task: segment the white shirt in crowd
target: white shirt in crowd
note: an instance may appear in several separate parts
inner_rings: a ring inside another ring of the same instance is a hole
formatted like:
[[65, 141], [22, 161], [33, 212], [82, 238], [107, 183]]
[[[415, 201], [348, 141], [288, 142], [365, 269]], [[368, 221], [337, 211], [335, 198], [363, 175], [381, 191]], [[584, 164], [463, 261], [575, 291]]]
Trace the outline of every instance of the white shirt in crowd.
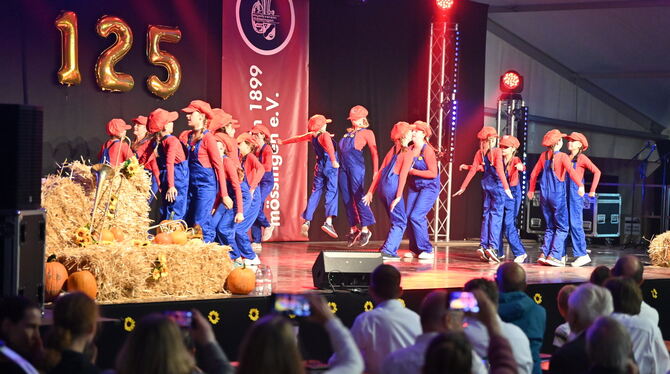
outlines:
[[335, 359], [330, 362], [330, 369], [324, 372], [324, 374], [351, 374], [362, 373], [364, 369], [364, 362], [349, 331], [341, 322], [338, 318], [333, 318], [327, 322], [324, 326], [329, 336], [330, 342], [337, 355]]
[[657, 310], [649, 305], [643, 301], [642, 300], [639, 316], [652, 322], [653, 325], [658, 326], [659, 324], [659, 314]]
[[650, 320], [646, 319], [640, 315], [631, 315], [619, 313], [613, 313], [611, 316], [625, 326], [629, 333], [631, 339], [634, 357], [641, 374], [647, 374], [651, 373], [664, 374], [670, 370], [670, 358], [664, 343], [661, 332], [657, 325], [653, 324]]
[[[381, 368], [383, 361], [390, 353], [414, 344], [416, 337], [420, 335], [422, 331], [419, 315], [411, 310], [404, 307], [398, 299], [392, 299], [379, 304], [371, 311], [362, 313], [357, 316], [351, 330], [354, 339], [364, 359], [366, 372], [373, 374], [381, 373]], [[329, 362], [331, 364], [335, 358], [335, 354]]]
[[[511, 346], [513, 355], [518, 366], [518, 374], [528, 374], [532, 373], [533, 367], [533, 361], [528, 338], [525, 334], [518, 326], [504, 322], [498, 316], [498, 322], [500, 323], [502, 335], [508, 340]], [[475, 319], [466, 317], [465, 321], [467, 325], [464, 330], [466, 335], [473, 346], [473, 348], [478, 355], [486, 359], [489, 345], [489, 336], [485, 326], [479, 321]]]
[[558, 348], [562, 347], [566, 343], [573, 340], [574, 336], [567, 321], [557, 327], [554, 332], [554, 336], [553, 345]]
[[[382, 373], [387, 374], [421, 374], [425, 359], [425, 354], [431, 342], [440, 333], [436, 332], [430, 332], [418, 336], [414, 345], [401, 349], [390, 354], [384, 361], [382, 367]], [[472, 354], [472, 365], [471, 374], [486, 374], [487, 372], [481, 358], [473, 349]]]

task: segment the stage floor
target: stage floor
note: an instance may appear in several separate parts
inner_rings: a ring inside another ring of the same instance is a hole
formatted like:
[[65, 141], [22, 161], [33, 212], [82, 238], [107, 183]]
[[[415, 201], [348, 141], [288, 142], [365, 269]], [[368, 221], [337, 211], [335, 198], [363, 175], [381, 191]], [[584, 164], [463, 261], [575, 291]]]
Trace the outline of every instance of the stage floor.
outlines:
[[[436, 259], [431, 260], [403, 259], [384, 262], [397, 267], [402, 273], [402, 287], [407, 290], [461, 287], [470, 279], [478, 277], [493, 277], [498, 265], [480, 262], [474, 252], [478, 245], [476, 241], [459, 241], [437, 244]], [[263, 263], [271, 267], [276, 283], [276, 292], [301, 292], [313, 288], [311, 268], [320, 251], [327, 250], [336, 250], [340, 251], [353, 250], [375, 251], [383, 243], [371, 242], [365, 249], [347, 249], [345, 242], [285, 242], [283, 243], [264, 243], [260, 257]], [[633, 254], [639, 256], [643, 263], [649, 263], [645, 252], [623, 249], [619, 247], [591, 246], [592, 264], [579, 268], [568, 267], [560, 268], [539, 265], [535, 262], [539, 253], [539, 244], [533, 241], [524, 241], [529, 257], [523, 267], [527, 270], [527, 284], [564, 283], [582, 282], [588, 280], [594, 267], [600, 265], [612, 266], [622, 254]], [[670, 269], [653, 266], [645, 266], [644, 279], [670, 279]], [[400, 256], [407, 252], [407, 242], [403, 241], [399, 252]]]

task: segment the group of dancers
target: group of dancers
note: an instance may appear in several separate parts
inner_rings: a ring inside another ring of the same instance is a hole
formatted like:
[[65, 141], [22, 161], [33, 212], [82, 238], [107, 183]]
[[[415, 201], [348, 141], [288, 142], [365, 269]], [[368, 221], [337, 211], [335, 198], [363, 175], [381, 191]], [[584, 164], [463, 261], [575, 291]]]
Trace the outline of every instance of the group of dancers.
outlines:
[[[572, 244], [574, 259], [570, 266], [577, 267], [590, 263], [591, 259], [587, 252], [583, 221], [584, 198], [594, 199], [601, 172], [583, 152], [589, 148], [588, 140], [582, 133], [574, 132], [568, 135], [554, 129], [547, 132], [542, 139], [542, 145], [548, 149], [541, 154], [531, 173], [527, 197], [534, 200], [538, 177], [540, 184], [540, 204], [546, 225], [544, 238], [538, 263], [558, 267], [566, 266], [565, 243], [569, 235]], [[523, 198], [520, 185], [519, 173], [525, 171], [525, 164], [515, 155], [520, 146], [519, 139], [510, 135], [499, 137], [494, 127], [484, 126], [477, 136], [481, 144], [475, 155], [472, 165], [461, 165], [460, 170], [468, 170], [468, 174], [454, 197], [462, 194], [477, 171], [483, 172], [481, 183], [484, 194], [480, 246], [476, 251], [482, 261], [499, 262], [504, 259], [503, 234], [507, 239], [516, 263], [522, 263], [527, 259], [527, 254], [519, 236], [516, 220]], [[590, 192], [585, 198], [584, 175], [587, 168], [593, 175]], [[565, 138], [568, 143], [569, 155], [560, 151]], [[566, 173], [570, 179], [566, 181]]]

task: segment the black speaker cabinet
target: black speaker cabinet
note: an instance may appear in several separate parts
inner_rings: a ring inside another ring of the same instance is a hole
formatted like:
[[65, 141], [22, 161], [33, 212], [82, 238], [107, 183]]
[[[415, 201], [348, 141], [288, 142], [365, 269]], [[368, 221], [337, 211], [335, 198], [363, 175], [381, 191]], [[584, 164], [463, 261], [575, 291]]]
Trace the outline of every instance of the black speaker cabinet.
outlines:
[[2, 250], [0, 258], [0, 282], [2, 295], [21, 295], [42, 305], [44, 296], [45, 231], [46, 215], [44, 209], [36, 210], [13, 211], [4, 210], [0, 211], [0, 246]]
[[378, 252], [352, 252], [330, 251], [322, 251], [317, 258], [312, 268], [314, 286], [320, 289], [327, 289], [356, 288], [367, 287], [370, 282], [370, 274], [375, 268], [383, 263], [382, 255]]
[[40, 200], [42, 165], [43, 112], [41, 108], [25, 105], [0, 104], [0, 123], [4, 141], [0, 151], [0, 159], [3, 163], [3, 178], [5, 182], [0, 184], [0, 210], [23, 210], [40, 209]]

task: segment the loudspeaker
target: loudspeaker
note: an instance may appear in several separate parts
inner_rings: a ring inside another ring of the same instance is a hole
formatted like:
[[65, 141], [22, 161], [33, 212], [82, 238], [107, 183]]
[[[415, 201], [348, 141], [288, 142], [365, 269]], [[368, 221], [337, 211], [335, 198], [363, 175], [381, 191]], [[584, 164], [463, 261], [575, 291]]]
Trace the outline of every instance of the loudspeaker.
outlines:
[[25, 105], [18, 105], [0, 104], [0, 118], [4, 141], [0, 149], [0, 159], [3, 163], [3, 178], [7, 182], [0, 184], [0, 209], [21, 210], [40, 209], [40, 201], [42, 166], [43, 113], [41, 108]]
[[312, 268], [314, 286], [321, 289], [342, 288], [356, 288], [367, 287], [370, 282], [370, 274], [375, 268], [383, 263], [382, 255], [378, 252], [355, 252], [321, 251]]
[[46, 215], [45, 210], [39, 209], [38, 210], [16, 211], [0, 211], [0, 254], [0, 289], [3, 296], [12, 295], [19, 295], [30, 299], [42, 305], [44, 298], [45, 229]]

